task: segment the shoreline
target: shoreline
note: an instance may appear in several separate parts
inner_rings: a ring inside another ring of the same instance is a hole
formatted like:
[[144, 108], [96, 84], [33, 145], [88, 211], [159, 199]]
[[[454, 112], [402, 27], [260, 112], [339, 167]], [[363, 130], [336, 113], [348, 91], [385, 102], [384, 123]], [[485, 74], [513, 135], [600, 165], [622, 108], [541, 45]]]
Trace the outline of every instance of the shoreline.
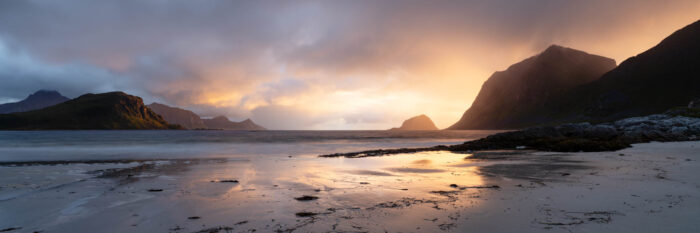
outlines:
[[[534, 127], [516, 131], [497, 133], [483, 138], [454, 145], [440, 145], [431, 147], [415, 148], [383, 149], [368, 150], [356, 152], [325, 154], [318, 157], [337, 157], [356, 158], [396, 154], [435, 151], [444, 151], [470, 153], [474, 151], [491, 150], [522, 150], [520, 149], [557, 152], [592, 152], [615, 151], [627, 148], [636, 143], [694, 141], [700, 140], [700, 119], [695, 115], [685, 115], [677, 113], [660, 114], [622, 119], [617, 121], [597, 124], [591, 124], [587, 122], [563, 124], [555, 126]], [[695, 109], [687, 109], [688, 113]]]
[[0, 174], [0, 229], [19, 228], [8, 232], [40, 231], [61, 232], [101, 229], [106, 232], [199, 232], [256, 231], [301, 232], [316, 231], [463, 232], [563, 231], [586, 232], [692, 232], [700, 228], [696, 220], [700, 215], [694, 207], [700, 205], [700, 184], [696, 179], [700, 172], [700, 141], [635, 144], [630, 148], [614, 152], [561, 153], [518, 150], [484, 151], [471, 153], [427, 152], [355, 159], [281, 156], [251, 157], [246, 160], [206, 159], [143, 160], [139, 162], [113, 163], [106, 161], [78, 161], [30, 166], [3, 166]]

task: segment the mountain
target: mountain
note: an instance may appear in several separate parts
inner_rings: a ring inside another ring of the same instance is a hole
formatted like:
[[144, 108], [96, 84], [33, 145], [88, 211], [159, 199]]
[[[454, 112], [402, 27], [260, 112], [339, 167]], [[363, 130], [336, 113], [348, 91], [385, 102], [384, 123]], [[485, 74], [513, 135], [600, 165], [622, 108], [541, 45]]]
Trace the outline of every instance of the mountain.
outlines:
[[408, 119], [404, 121], [400, 128], [393, 128], [390, 130], [439, 130], [428, 116], [424, 115], [420, 115]]
[[[618, 67], [603, 75], [599, 80], [583, 86], [571, 94], [586, 97], [584, 102], [569, 115], [587, 120], [603, 121], [620, 119], [631, 116], [639, 116], [662, 112], [670, 108], [687, 105], [690, 101], [700, 98], [700, 21], [697, 21], [675, 32], [650, 49], [621, 63]], [[559, 103], [560, 107], [566, 105], [566, 101], [575, 98], [573, 95]]]
[[178, 124], [188, 129], [202, 129], [207, 128], [200, 116], [191, 111], [179, 108], [173, 107], [158, 103], [153, 103], [146, 106], [163, 117], [166, 121], [172, 124]]
[[249, 119], [239, 122], [234, 122], [230, 121], [227, 117], [223, 116], [218, 116], [211, 119], [202, 119], [207, 128], [214, 129], [238, 130], [265, 130], [267, 129], [256, 124], [251, 120]]
[[233, 122], [224, 116], [218, 116], [211, 119], [203, 119], [198, 115], [191, 111], [162, 104], [157, 103], [153, 103], [147, 106], [162, 117], [168, 122], [174, 124], [178, 124], [188, 129], [215, 129], [238, 130], [266, 130], [265, 128], [256, 124], [252, 120], [248, 119], [241, 122]]
[[70, 100], [70, 99], [62, 95], [56, 91], [50, 90], [39, 90], [21, 101], [13, 103], [0, 104], [0, 114], [12, 113], [17, 112], [24, 112], [43, 108], [61, 103]]
[[507, 129], [518, 128], [545, 123], [551, 120], [548, 113], [560, 110], [553, 107], [552, 99], [564, 95], [577, 86], [597, 80], [605, 73], [615, 68], [615, 61], [609, 58], [590, 54], [577, 50], [556, 45], [552, 45], [538, 55], [526, 59], [509, 67], [504, 71], [495, 72], [483, 85], [471, 107], [465, 112], [460, 120], [447, 129]]
[[52, 106], [37, 110], [18, 113], [4, 114], [0, 114], [0, 129], [25, 130], [54, 129], [164, 129], [182, 128], [178, 125], [170, 125], [160, 116], [145, 106], [141, 98], [121, 92], [109, 92], [111, 93], [93, 94], [86, 94], [74, 99]]
[[[612, 121], [629, 117], [660, 113], [678, 106], [686, 106], [690, 101], [700, 98], [700, 27], [699, 20], [675, 32], [647, 51], [627, 59], [618, 66], [596, 79], [594, 74], [608, 68], [592, 69], [587, 74], [595, 78], [584, 78], [578, 82], [570, 83], [559, 90], [536, 95], [541, 98], [532, 98], [534, 91], [524, 92], [520, 89], [535, 89], [540, 91], [549, 89], [551, 86], [542, 89], [543, 83], [552, 81], [538, 75], [532, 75], [532, 65], [523, 65], [527, 60], [512, 66], [503, 73], [520, 73], [521, 78], [514, 78], [512, 82], [497, 81], [498, 72], [493, 75], [484, 85], [473, 105], [451, 129], [485, 129], [518, 128], [537, 125], [549, 125], [568, 122], [597, 122]], [[545, 73], [558, 73], [562, 66], [550, 66], [541, 66]], [[568, 77], [582, 77], [582, 70], [573, 69], [566, 73]], [[515, 72], [518, 65], [524, 66], [526, 71]], [[556, 60], [550, 60], [555, 64], [562, 63]], [[542, 57], [547, 51], [533, 58]]]

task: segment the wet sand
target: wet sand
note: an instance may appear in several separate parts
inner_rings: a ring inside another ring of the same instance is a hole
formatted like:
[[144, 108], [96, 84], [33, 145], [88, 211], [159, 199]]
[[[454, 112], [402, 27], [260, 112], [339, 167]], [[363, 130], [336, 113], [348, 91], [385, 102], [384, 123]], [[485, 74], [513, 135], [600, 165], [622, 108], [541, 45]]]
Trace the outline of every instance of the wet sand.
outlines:
[[0, 231], [11, 232], [361, 232], [685, 232], [700, 232], [700, 141], [687, 142], [637, 144], [632, 148], [615, 152], [561, 153], [496, 151], [467, 154], [444, 152], [426, 152], [379, 157], [355, 158], [319, 158], [314, 155], [296, 156], [250, 156], [245, 158], [114, 161], [19, 163], [3, 163], [0, 167]]

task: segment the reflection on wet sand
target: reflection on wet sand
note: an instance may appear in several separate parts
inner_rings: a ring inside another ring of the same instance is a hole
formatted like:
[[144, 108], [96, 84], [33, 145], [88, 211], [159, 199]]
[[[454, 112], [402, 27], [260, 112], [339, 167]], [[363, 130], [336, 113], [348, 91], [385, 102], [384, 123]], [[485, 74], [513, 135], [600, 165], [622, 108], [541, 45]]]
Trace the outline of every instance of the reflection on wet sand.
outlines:
[[[312, 231], [330, 229], [337, 231], [383, 231], [387, 229], [401, 229], [415, 231], [417, 226], [426, 231], [438, 230], [450, 223], [424, 220], [437, 218], [445, 219], [459, 207], [475, 206], [479, 201], [458, 202], [456, 195], [462, 192], [483, 192], [479, 190], [462, 190], [450, 187], [454, 182], [464, 186], [479, 186], [484, 183], [474, 167], [449, 167], [445, 165], [464, 163], [463, 155], [427, 153], [392, 157], [357, 159], [331, 159], [278, 157], [243, 160], [220, 160], [214, 159], [135, 162], [123, 167], [93, 169], [85, 164], [44, 165], [8, 167], [19, 172], [30, 173], [37, 169], [54, 168], [59, 173], [79, 166], [87, 182], [58, 188], [54, 192], [38, 193], [3, 202], [3, 206], [38, 205], [52, 207], [47, 209], [56, 213], [21, 213], [16, 216], [24, 227], [33, 226], [38, 230], [66, 231], [93, 227], [98, 223], [109, 225], [120, 223], [115, 229], [127, 231], [194, 231], [210, 229], [223, 231], [246, 228], [267, 231], [291, 231], [300, 227]], [[63, 201], [46, 201], [58, 195], [69, 197]], [[408, 228], [401, 222], [416, 222], [421, 224]], [[66, 214], [66, 206], [80, 209]], [[94, 190], [86, 190], [84, 186], [91, 186]], [[406, 208], [416, 209], [412, 211], [400, 210]], [[52, 216], [61, 221], [49, 220]]]
[[[532, 156], [533, 152], [511, 151], [487, 151], [476, 153], [465, 158], [465, 160], [472, 161], [501, 161], [498, 163], [492, 163], [478, 166], [478, 174], [489, 177], [502, 177], [514, 179], [520, 179], [539, 182], [546, 181], [556, 181], [570, 175], [573, 170], [591, 169], [591, 165], [586, 165], [584, 161], [572, 159], [566, 154], [551, 154], [536, 156]], [[473, 166], [472, 162], [454, 166]]]
[[[69, 232], [83, 231], [126, 232], [353, 232], [525, 231], [588, 229], [619, 229], [613, 223], [625, 221], [626, 217], [672, 210], [667, 207], [660, 209], [654, 203], [672, 206], [674, 211], [685, 211], [684, 207], [700, 202], [687, 193], [697, 191], [690, 179], [694, 173], [668, 173], [669, 166], [679, 166], [653, 154], [626, 152], [635, 156], [570, 154], [495, 152], [460, 154], [445, 152], [427, 152], [392, 156], [359, 158], [319, 158], [307, 156], [272, 156], [241, 159], [212, 159], [139, 161], [112, 163], [45, 163], [4, 165], [0, 171], [0, 228], [16, 228], [22, 231]], [[625, 186], [623, 196], [618, 186], [619, 179], [633, 185]], [[649, 185], [665, 193], [643, 193]], [[688, 186], [670, 185], [671, 180], [685, 181]], [[690, 155], [697, 150], [690, 149], [688, 153], [675, 156]], [[622, 164], [633, 165], [621, 171]], [[509, 224], [498, 224], [502, 218]]]

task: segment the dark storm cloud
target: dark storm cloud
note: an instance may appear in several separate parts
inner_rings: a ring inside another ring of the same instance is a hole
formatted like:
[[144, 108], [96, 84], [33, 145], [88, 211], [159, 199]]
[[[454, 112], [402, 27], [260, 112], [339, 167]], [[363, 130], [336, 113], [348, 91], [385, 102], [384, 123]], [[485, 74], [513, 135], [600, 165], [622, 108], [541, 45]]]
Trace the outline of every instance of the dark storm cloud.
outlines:
[[124, 79], [117, 74], [110, 72], [106, 70], [86, 63], [74, 62], [58, 65], [43, 62], [34, 58], [22, 51], [18, 49], [10, 47], [0, 41], [0, 96], [16, 99], [20, 99], [25, 97], [29, 94], [38, 89], [58, 89], [62, 90], [63, 94], [71, 97], [75, 97], [86, 92], [86, 90], [100, 92], [122, 89], [128, 90], [130, 87], [124, 83]]
[[[37, 59], [61, 65], [76, 62], [88, 63], [104, 69], [122, 74], [138, 85], [163, 98], [175, 98], [174, 102], [185, 102], [202, 90], [195, 88], [210, 80], [203, 76], [208, 68], [222, 65], [244, 67], [238, 71], [238, 77], [228, 74], [229, 82], [244, 84], [250, 82], [250, 75], [267, 72], [259, 60], [266, 59], [261, 52], [287, 43], [278, 39], [288, 37], [296, 26], [279, 19], [287, 9], [296, 7], [281, 3], [267, 3], [220, 1], [102, 1], [1, 1], [0, 6], [0, 38], [9, 45], [21, 47]], [[175, 89], [164, 88], [175, 82]]]

